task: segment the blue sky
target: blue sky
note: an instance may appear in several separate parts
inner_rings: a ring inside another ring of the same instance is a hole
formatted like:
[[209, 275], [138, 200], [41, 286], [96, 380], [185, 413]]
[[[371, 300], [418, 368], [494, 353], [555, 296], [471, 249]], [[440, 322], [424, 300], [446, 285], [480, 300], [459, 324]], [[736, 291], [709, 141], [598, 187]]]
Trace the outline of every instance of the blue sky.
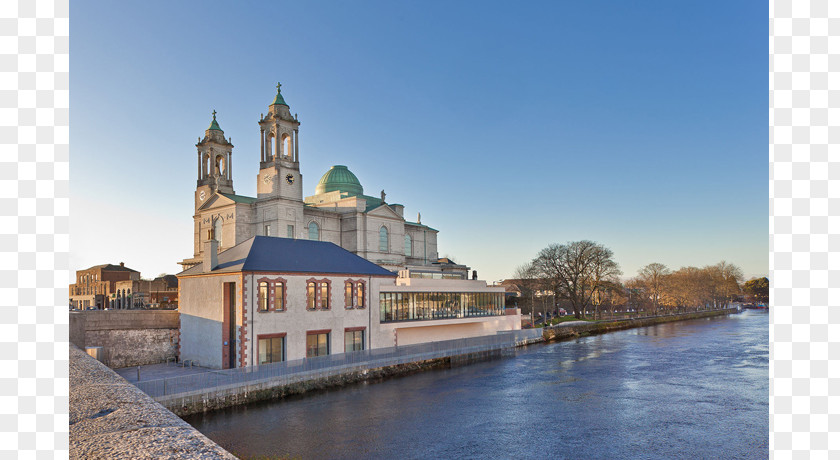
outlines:
[[305, 196], [312, 194], [319, 177], [333, 164], [348, 165], [371, 196], [384, 189], [390, 202], [404, 203], [406, 215], [440, 230], [438, 251], [472, 267], [488, 282], [505, 278], [548, 244], [590, 238], [612, 249], [627, 278], [649, 262], [661, 262], [672, 268], [709, 265], [724, 259], [741, 267], [747, 276], [766, 276], [768, 265], [767, 5], [754, 2], [485, 2], [122, 2], [90, 1], [71, 3], [71, 270], [122, 261], [147, 277], [180, 271], [177, 262], [192, 255], [192, 221], [196, 142], [217, 109], [219, 125], [234, 142], [233, 183], [238, 194], [255, 196], [259, 152], [258, 118], [272, 101], [279, 80], [287, 103], [300, 119], [300, 155]]

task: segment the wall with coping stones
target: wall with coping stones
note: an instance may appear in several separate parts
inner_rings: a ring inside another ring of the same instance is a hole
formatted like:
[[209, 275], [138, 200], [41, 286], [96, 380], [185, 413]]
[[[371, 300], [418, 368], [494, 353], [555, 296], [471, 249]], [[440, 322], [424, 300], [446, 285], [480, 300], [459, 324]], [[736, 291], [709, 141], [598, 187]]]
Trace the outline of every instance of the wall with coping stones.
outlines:
[[70, 342], [81, 348], [96, 346], [103, 347], [103, 362], [110, 367], [115, 368], [135, 366], [165, 362], [169, 359], [175, 359], [178, 353], [180, 316], [179, 311], [169, 310], [122, 310], [100, 311], [70, 312]]
[[71, 344], [70, 348], [69, 437], [70, 458], [145, 459], [232, 459], [236, 458], [118, 375]]

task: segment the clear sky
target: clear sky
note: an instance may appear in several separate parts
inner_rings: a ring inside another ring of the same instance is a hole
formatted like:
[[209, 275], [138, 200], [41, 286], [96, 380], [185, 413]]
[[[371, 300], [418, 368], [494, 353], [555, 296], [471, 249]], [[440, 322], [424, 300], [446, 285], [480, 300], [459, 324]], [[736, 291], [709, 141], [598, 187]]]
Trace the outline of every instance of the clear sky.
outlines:
[[470, 266], [489, 282], [504, 279], [546, 245], [589, 238], [611, 248], [626, 278], [648, 263], [661, 262], [673, 269], [728, 261], [740, 266], [748, 277], [767, 275], [769, 247], [768, 228], [767, 5], [759, 2], [663, 1], [630, 2], [338, 1], [289, 2], [171, 1], [117, 2], [71, 2], [70, 98], [71, 118], [71, 270], [121, 261], [148, 277], [180, 271], [179, 261], [192, 256], [196, 144], [217, 110], [218, 123], [234, 144], [232, 169], [236, 194], [255, 196], [259, 153], [259, 118], [273, 100], [279, 80], [287, 103], [300, 120], [300, 161], [305, 195], [311, 195], [320, 177], [333, 164], [347, 164], [371, 196], [384, 189], [389, 202], [404, 203], [407, 220], [422, 212], [422, 222], [439, 230], [439, 252]]

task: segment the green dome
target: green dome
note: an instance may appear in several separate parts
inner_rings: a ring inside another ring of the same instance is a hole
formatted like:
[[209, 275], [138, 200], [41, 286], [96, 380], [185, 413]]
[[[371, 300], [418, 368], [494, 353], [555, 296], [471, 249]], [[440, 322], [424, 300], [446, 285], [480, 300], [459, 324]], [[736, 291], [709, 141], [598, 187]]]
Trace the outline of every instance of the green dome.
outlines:
[[351, 196], [363, 195], [363, 188], [356, 176], [344, 165], [334, 165], [321, 178], [315, 189], [315, 194], [320, 194], [335, 191], [347, 192]]

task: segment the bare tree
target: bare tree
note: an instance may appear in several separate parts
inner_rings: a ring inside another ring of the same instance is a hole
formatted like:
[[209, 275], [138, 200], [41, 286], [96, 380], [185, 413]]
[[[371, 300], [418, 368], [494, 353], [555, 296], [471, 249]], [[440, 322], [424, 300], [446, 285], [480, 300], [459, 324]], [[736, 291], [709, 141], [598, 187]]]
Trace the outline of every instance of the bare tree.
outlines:
[[529, 312], [533, 315], [535, 308], [535, 296], [540, 284], [540, 280], [537, 277], [533, 266], [530, 262], [517, 266], [514, 271], [513, 276], [519, 286], [522, 296], [529, 299]]
[[646, 291], [650, 296], [653, 306], [654, 314], [658, 314], [661, 298], [663, 293], [665, 278], [671, 272], [666, 266], [660, 263], [652, 263], [642, 268], [638, 271], [640, 280], [646, 288]]
[[585, 240], [574, 242], [570, 242], [564, 245], [552, 244], [542, 250], [532, 262], [533, 267], [538, 277], [544, 281], [546, 286], [559, 298], [567, 299], [571, 304], [576, 318], [585, 318], [586, 309], [593, 305], [593, 301], [597, 301], [597, 294], [610, 282], [614, 282], [621, 273], [617, 264], [613, 259], [612, 251], [601, 245], [591, 241]]

